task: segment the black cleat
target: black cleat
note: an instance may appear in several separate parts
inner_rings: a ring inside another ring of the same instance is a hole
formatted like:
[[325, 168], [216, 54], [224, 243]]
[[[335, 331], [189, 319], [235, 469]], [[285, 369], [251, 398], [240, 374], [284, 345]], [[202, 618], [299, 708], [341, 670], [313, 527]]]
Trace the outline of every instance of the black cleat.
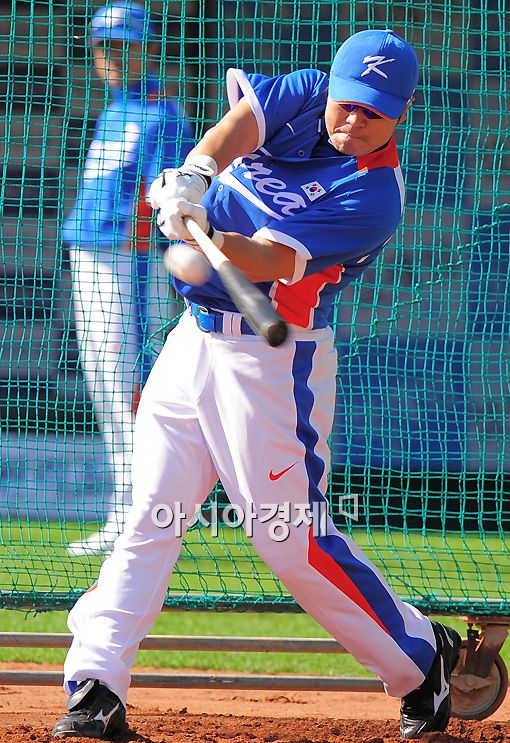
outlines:
[[119, 698], [111, 691], [97, 680], [88, 679], [78, 684], [75, 692], [69, 697], [67, 705], [68, 712], [54, 727], [52, 732], [53, 736], [59, 738], [86, 737], [107, 740], [113, 735], [127, 728], [126, 715], [126, 710]]
[[402, 698], [400, 710], [400, 736], [405, 739], [415, 739], [428, 732], [443, 732], [446, 728], [450, 719], [451, 707], [450, 678], [458, 661], [461, 647], [461, 639], [458, 633], [452, 629], [436, 622], [432, 622], [437, 644], [437, 651], [431, 668], [425, 679], [419, 687]]

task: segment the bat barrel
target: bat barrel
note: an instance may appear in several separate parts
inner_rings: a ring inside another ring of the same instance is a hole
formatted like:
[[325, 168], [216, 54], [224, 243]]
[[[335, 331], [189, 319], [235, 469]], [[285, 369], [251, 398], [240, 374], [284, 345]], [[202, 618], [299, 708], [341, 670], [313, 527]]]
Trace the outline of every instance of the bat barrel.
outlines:
[[271, 346], [276, 347], [280, 345], [286, 340], [288, 333], [288, 327], [281, 317], [272, 306], [268, 297], [263, 294], [258, 287], [254, 284], [230, 261], [226, 261], [217, 270], [227, 290], [238, 308], [256, 334], [264, 338]]
[[269, 298], [236, 266], [225, 256], [201, 229], [199, 225], [190, 218], [186, 218], [186, 225], [206, 256], [221, 278], [229, 295], [254, 332], [264, 338], [271, 346], [276, 347], [282, 344], [288, 336], [288, 328], [285, 322], [273, 307]]

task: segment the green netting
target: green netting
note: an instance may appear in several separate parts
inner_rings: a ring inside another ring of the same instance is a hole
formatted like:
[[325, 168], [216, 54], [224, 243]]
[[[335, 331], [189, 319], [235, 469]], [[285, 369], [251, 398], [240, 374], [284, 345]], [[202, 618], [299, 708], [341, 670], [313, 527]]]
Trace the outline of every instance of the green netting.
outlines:
[[[510, 155], [508, 145], [509, 14], [503, 0], [356, 2], [291, 0], [150, 2], [151, 10], [164, 22], [161, 70], [169, 90], [189, 116], [199, 135], [225, 111], [225, 71], [231, 65], [272, 75], [311, 65], [326, 70], [340, 40], [364, 28], [394, 28], [414, 45], [422, 62], [421, 84], [407, 124], [398, 134], [407, 188], [406, 218], [375, 268], [367, 269], [362, 281], [344, 291], [336, 308], [335, 329], [340, 357], [330, 493], [333, 517], [382, 569], [397, 592], [428, 611], [510, 613], [508, 537], [510, 519], [509, 350]], [[69, 558], [65, 546], [100, 525], [112, 498], [113, 482], [94, 408], [80, 365], [72, 311], [69, 257], [61, 242], [61, 225], [72, 206], [95, 121], [107, 103], [102, 83], [90, 73], [90, 51], [82, 37], [96, 2], [11, 2], [0, 6], [0, 74], [2, 117], [1, 239], [2, 263], [0, 378], [0, 606], [45, 609], [69, 607], [96, 576], [102, 557]], [[189, 532], [165, 603], [182, 608], [293, 610], [297, 607], [252, 551], [241, 530], [221, 523], [216, 537], [207, 522], [226, 499], [218, 487], [204, 510], [205, 517]], [[157, 353], [178, 306], [166, 295], [154, 306], [160, 322], [146, 344]]]

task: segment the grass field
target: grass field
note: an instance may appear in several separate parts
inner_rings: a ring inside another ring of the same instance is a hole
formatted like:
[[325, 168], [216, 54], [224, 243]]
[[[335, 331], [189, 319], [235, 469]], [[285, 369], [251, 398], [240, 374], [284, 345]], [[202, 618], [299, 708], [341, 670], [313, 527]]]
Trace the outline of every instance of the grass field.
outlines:
[[[507, 599], [510, 582], [509, 539], [495, 535], [485, 535], [483, 539], [476, 535], [387, 532], [383, 530], [368, 532], [364, 529], [352, 532], [355, 541], [383, 571], [399, 595], [406, 597], [434, 596], [446, 599], [453, 597], [500, 600]], [[66, 545], [81, 534], [78, 525], [11, 521], [0, 524], [0, 591], [9, 593], [47, 594], [80, 591], [88, 587], [97, 576], [102, 561], [101, 557], [70, 559], [65, 550]], [[240, 529], [221, 529], [217, 538], [212, 538], [207, 527], [189, 531], [170, 589], [181, 596], [242, 594], [249, 598], [286, 596], [285, 590], [257, 557]], [[161, 667], [209, 669], [267, 673], [317, 673], [329, 675], [370, 675], [349, 656], [278, 654], [140, 651], [136, 664]], [[153, 634], [300, 636], [318, 637], [327, 635], [312, 619], [302, 614], [267, 614], [170, 611], [162, 613], [153, 630]], [[36, 615], [4, 609], [0, 614], [0, 631], [66, 632], [66, 612], [46, 612]], [[62, 663], [65, 654], [64, 650], [0, 648], [0, 661], [29, 661], [43, 663]], [[465, 630], [465, 623], [449, 617], [447, 623]], [[510, 648], [502, 653], [510, 664]]]
[[[382, 571], [398, 594], [405, 598], [429, 597], [507, 601], [510, 582], [510, 535], [420, 532], [414, 531], [352, 529], [352, 537]], [[96, 579], [103, 557], [68, 558], [66, 545], [84, 533], [73, 523], [3, 521], [0, 525], [0, 590], [8, 592], [64, 592], [85, 590]], [[209, 528], [194, 528], [186, 536], [184, 547], [171, 583], [172, 591], [183, 595], [238, 594], [256, 598], [287, 595], [285, 590], [255, 553], [242, 530], [222, 527], [217, 537], [211, 536]], [[95, 525], [89, 524], [86, 531], [92, 531]]]

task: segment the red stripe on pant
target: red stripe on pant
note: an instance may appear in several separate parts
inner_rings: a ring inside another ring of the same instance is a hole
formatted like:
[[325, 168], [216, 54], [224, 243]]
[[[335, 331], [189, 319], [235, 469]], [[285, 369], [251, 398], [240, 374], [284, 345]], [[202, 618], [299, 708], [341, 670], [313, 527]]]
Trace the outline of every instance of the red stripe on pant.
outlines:
[[357, 605], [369, 616], [376, 622], [378, 626], [388, 634], [390, 633], [373, 610], [367, 600], [341, 567], [331, 556], [321, 549], [313, 533], [313, 524], [309, 527], [308, 538], [308, 562], [313, 567], [344, 594]]

